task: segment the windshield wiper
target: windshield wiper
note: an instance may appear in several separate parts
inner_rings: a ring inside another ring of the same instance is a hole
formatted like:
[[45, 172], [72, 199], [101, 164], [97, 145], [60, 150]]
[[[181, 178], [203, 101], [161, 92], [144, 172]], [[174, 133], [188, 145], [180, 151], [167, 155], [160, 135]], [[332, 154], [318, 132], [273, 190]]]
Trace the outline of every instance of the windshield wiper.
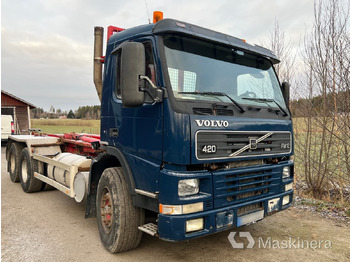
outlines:
[[237, 108], [239, 108], [241, 113], [244, 113], [245, 111], [241, 105], [231, 97], [225, 93], [223, 92], [178, 92], [178, 94], [184, 94], [205, 95], [211, 95], [224, 96], [228, 98]]
[[271, 102], [275, 103], [278, 107], [283, 113], [284, 116], [288, 116], [287, 112], [283, 109], [281, 105], [273, 99], [259, 98], [253, 98], [243, 97], [242, 99], [261, 102]]

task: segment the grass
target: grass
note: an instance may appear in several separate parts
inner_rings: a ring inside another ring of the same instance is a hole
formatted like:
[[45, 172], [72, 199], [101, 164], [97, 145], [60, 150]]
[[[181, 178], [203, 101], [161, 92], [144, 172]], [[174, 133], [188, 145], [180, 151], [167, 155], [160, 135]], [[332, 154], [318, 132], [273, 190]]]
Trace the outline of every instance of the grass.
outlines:
[[350, 217], [350, 204], [348, 203], [338, 203], [330, 201], [321, 200], [317, 199], [307, 199], [305, 198], [301, 200], [299, 204], [304, 205], [311, 206], [315, 206], [317, 211], [319, 211], [320, 212], [329, 210], [330, 211], [344, 211], [345, 215], [349, 217]]
[[92, 120], [70, 119], [31, 119], [31, 128], [40, 128], [43, 133], [51, 133], [55, 134], [76, 132], [74, 133], [81, 133], [100, 134], [100, 120]]

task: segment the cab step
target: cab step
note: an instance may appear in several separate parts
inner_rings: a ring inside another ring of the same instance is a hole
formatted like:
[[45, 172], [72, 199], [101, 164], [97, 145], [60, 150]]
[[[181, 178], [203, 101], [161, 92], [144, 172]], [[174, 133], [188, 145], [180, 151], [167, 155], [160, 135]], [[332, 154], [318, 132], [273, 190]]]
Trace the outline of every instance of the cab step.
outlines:
[[157, 235], [157, 225], [153, 223], [148, 223], [138, 227], [138, 229], [148, 234], [153, 236]]

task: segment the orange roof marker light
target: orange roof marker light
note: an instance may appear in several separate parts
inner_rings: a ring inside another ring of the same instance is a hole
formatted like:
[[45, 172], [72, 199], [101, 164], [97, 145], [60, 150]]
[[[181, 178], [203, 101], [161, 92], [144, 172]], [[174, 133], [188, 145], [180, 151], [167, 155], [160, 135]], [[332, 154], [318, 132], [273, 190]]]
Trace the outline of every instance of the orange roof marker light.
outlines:
[[154, 11], [153, 14], [153, 23], [157, 23], [159, 21], [163, 19], [163, 12], [159, 11]]

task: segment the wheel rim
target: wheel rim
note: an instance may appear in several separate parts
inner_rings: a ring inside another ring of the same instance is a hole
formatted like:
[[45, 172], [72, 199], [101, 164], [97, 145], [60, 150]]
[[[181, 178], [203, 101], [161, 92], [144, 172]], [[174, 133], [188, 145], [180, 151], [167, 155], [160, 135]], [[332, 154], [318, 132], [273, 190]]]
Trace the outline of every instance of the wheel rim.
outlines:
[[27, 182], [28, 176], [27, 163], [26, 159], [23, 159], [21, 167], [21, 172], [22, 180], [25, 184]]
[[15, 171], [15, 158], [14, 154], [11, 154], [10, 159], [10, 167], [11, 173], [14, 173]]
[[106, 233], [109, 233], [111, 230], [113, 218], [112, 205], [112, 198], [109, 189], [106, 187], [105, 187], [102, 192], [100, 210], [101, 208], [101, 217], [102, 225]]

